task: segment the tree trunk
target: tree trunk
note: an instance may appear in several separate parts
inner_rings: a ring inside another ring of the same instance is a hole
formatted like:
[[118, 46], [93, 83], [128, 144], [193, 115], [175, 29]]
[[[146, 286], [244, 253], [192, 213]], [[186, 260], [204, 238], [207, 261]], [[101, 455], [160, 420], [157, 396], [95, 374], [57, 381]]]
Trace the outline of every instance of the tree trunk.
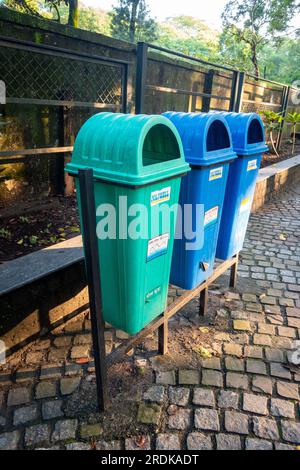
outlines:
[[79, 0], [69, 0], [69, 12], [68, 25], [75, 27], [78, 27], [79, 19], [79, 8], [78, 6]]
[[259, 70], [258, 60], [257, 55], [257, 46], [256, 44], [252, 44], [251, 49], [252, 53], [251, 60], [253, 64], [254, 67], [254, 71], [256, 76], [259, 76], [260, 71]]
[[141, 0], [132, 0], [132, 6], [130, 22], [129, 29], [129, 38], [130, 42], [134, 42], [135, 40], [136, 27], [137, 11], [138, 5], [140, 1]]

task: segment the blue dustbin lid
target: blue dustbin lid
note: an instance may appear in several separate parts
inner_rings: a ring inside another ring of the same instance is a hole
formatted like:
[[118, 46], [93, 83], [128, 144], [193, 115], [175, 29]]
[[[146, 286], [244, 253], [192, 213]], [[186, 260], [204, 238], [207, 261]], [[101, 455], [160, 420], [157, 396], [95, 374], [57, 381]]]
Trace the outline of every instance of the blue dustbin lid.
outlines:
[[222, 115], [211, 113], [194, 113], [172, 112], [166, 112], [162, 114], [170, 119], [177, 129], [181, 138], [183, 145], [186, 161], [192, 165], [199, 166], [209, 166], [224, 162], [230, 161], [236, 158], [237, 156], [233, 149], [231, 136], [229, 127], [226, 120]]
[[254, 113], [244, 113], [222, 112], [214, 112], [213, 115], [223, 116], [226, 120], [229, 126], [232, 138], [233, 148], [238, 155], [245, 156], [260, 154], [269, 150], [269, 149], [265, 141], [265, 132], [262, 120], [258, 114]]

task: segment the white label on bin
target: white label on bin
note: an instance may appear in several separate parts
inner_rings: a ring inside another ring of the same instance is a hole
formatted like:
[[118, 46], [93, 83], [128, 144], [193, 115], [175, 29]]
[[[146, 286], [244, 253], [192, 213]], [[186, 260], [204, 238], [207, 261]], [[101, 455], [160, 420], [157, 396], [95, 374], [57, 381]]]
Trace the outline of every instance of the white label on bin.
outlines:
[[149, 302], [154, 298], [161, 293], [161, 286], [159, 286], [147, 293], [145, 298], [146, 302]]
[[149, 261], [153, 259], [166, 253], [167, 252], [169, 237], [171, 236], [167, 233], [156, 237], [150, 240], [149, 240], [148, 244], [147, 255], [147, 261]]
[[243, 199], [240, 206], [239, 212], [241, 213], [245, 212], [249, 210], [251, 210], [251, 199], [252, 198], [248, 197], [244, 199]]
[[209, 175], [209, 181], [213, 181], [219, 179], [221, 179], [223, 175], [223, 167], [219, 167], [217, 168], [211, 169]]
[[160, 204], [166, 202], [170, 200], [171, 191], [171, 187], [167, 187], [160, 190], [154, 191], [151, 193], [150, 202], [151, 206], [156, 206], [154, 205]]
[[248, 162], [247, 171], [256, 170], [257, 168], [257, 159], [253, 160], [251, 160]]
[[216, 221], [218, 218], [219, 207], [217, 206], [216, 206], [211, 209], [205, 212], [204, 221], [204, 227]]

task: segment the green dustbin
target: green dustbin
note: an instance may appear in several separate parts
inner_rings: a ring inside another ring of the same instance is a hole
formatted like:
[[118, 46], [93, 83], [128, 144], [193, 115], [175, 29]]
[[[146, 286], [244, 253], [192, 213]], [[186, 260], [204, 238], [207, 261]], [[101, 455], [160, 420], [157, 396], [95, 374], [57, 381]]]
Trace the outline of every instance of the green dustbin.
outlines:
[[[169, 230], [165, 230], [166, 222], [160, 214], [162, 203], [170, 207], [178, 203], [181, 178], [190, 168], [185, 161], [180, 137], [174, 125], [166, 118], [162, 116], [132, 115], [109, 113], [100, 113], [90, 118], [82, 127], [75, 142], [71, 163], [66, 166], [66, 171], [73, 176], [77, 175], [80, 168], [92, 168], [95, 180], [94, 187], [99, 256], [100, 260], [103, 315], [105, 321], [130, 334], [135, 334], [164, 311], [166, 307], [174, 234], [174, 219], [169, 225]], [[104, 227], [108, 214], [112, 215], [114, 208], [116, 213], [115, 224], [112, 229], [107, 226], [108, 238], [98, 233], [99, 227]], [[141, 236], [130, 237], [126, 232], [131, 223], [142, 232]], [[81, 215], [81, 198], [78, 178], [76, 184], [79, 209]], [[139, 212], [137, 204], [147, 209]], [[82, 227], [83, 237], [86, 230]]]

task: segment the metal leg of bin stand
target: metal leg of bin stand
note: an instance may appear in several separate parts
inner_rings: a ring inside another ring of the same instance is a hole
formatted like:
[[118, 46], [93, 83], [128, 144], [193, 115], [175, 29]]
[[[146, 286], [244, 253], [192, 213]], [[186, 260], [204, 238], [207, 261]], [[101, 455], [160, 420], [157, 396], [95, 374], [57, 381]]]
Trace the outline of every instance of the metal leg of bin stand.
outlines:
[[83, 169], [79, 171], [79, 179], [82, 210], [82, 221], [84, 228], [84, 236], [83, 240], [84, 248], [90, 307], [92, 334], [94, 355], [96, 378], [98, 400], [99, 410], [103, 412], [108, 401], [107, 376], [105, 348], [104, 333], [104, 323], [102, 315], [101, 286], [98, 247], [96, 232], [96, 214], [93, 185], [93, 169]]
[[168, 350], [168, 321], [166, 317], [163, 324], [159, 326], [158, 331], [158, 350], [159, 354], [163, 355], [167, 354]]
[[199, 315], [201, 316], [205, 316], [206, 314], [208, 299], [208, 288], [204, 288], [200, 293], [199, 300]]
[[238, 263], [239, 256], [238, 254], [233, 257], [237, 260], [235, 262], [232, 266], [230, 272], [230, 281], [229, 285], [231, 288], [235, 288], [236, 286], [237, 277]]

